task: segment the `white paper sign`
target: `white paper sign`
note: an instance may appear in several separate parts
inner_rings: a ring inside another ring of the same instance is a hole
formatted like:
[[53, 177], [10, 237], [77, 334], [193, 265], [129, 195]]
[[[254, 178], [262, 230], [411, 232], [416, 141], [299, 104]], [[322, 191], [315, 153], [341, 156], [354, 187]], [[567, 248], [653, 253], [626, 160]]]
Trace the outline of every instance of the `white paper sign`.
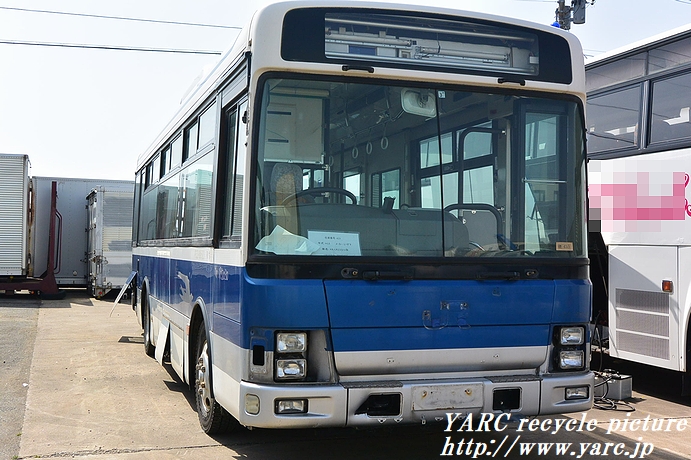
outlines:
[[320, 249], [314, 255], [337, 255], [360, 256], [361, 254], [359, 239], [359, 233], [351, 232], [310, 231], [308, 231], [308, 237], [309, 241], [318, 245]]

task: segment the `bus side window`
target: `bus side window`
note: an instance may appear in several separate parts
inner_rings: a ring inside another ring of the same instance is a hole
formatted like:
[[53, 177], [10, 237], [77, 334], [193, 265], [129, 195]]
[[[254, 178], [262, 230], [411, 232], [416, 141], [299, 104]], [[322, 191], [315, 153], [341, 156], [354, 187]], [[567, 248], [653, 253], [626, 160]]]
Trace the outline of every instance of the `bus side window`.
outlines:
[[686, 89], [691, 81], [691, 75], [686, 74], [662, 80], [653, 82], [652, 101], [651, 128], [650, 139], [651, 143], [682, 140], [691, 138], [691, 100]]
[[236, 152], [235, 185], [233, 203], [232, 236], [239, 240], [242, 232], [243, 200], [244, 177], [246, 161], [247, 133], [247, 102], [245, 101], [239, 105], [238, 129], [237, 133]]
[[225, 172], [225, 181], [223, 197], [224, 206], [222, 236], [224, 238], [228, 238], [231, 233], [232, 218], [234, 174], [237, 133], [237, 107], [231, 107], [233, 108], [224, 110], [223, 115], [223, 120], [225, 132], [225, 148], [222, 149], [223, 154], [219, 156], [225, 163], [225, 167], [221, 166]]
[[226, 240], [235, 236], [239, 238], [242, 227], [242, 206], [246, 147], [247, 138], [245, 116], [247, 103], [243, 102], [238, 106], [233, 106], [224, 110], [223, 119], [225, 134], [225, 145], [222, 149], [225, 164], [223, 165], [225, 178], [223, 189], [223, 209], [221, 237]]

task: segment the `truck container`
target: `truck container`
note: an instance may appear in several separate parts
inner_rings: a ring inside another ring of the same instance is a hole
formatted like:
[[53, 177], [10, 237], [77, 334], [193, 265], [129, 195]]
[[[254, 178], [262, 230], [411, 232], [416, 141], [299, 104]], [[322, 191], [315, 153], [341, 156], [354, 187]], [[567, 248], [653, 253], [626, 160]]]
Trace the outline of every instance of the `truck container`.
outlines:
[[87, 212], [88, 216], [87, 239], [87, 263], [89, 276], [88, 287], [93, 296], [100, 297], [106, 294], [112, 289], [119, 289], [124, 285], [131, 271], [131, 257], [132, 249], [131, 245], [133, 200], [133, 183], [126, 189], [109, 185], [101, 185], [92, 190], [86, 198], [88, 203]]
[[3, 177], [0, 181], [0, 276], [25, 276], [28, 270], [27, 247], [28, 230], [29, 186], [29, 159], [27, 155], [9, 154], [0, 154], [0, 173]]
[[[29, 270], [31, 276], [39, 276], [46, 271], [49, 236], [51, 185], [54, 180], [57, 184], [57, 212], [58, 218], [56, 234], [56, 252], [54, 274], [58, 287], [89, 287], [88, 247], [87, 238], [89, 223], [87, 197], [95, 188], [104, 187], [108, 190], [133, 193], [133, 181], [74, 178], [39, 177], [35, 176], [30, 179], [33, 192], [32, 214], [34, 217], [30, 226], [29, 249], [31, 264]], [[131, 223], [131, 211], [128, 218]]]

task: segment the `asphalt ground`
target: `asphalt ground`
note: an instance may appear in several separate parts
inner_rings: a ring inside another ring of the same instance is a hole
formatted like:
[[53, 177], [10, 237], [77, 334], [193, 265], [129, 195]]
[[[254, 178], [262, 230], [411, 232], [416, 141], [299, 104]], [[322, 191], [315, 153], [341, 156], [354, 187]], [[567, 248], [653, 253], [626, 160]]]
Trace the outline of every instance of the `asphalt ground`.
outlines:
[[36, 328], [40, 304], [40, 300], [23, 298], [18, 300], [5, 297], [0, 297], [0, 356], [2, 363], [0, 370], [0, 440], [0, 458], [4, 459], [11, 458], [18, 453], [21, 439], [25, 408], [26, 397], [28, 390], [32, 352], [36, 336]]
[[672, 460], [691, 457], [691, 399], [678, 397], [678, 374], [609, 359], [602, 364], [608, 368], [620, 366], [633, 375], [634, 397], [605, 410], [596, 408], [579, 415], [541, 417], [525, 421], [523, 425], [497, 426], [504, 431], [458, 431], [459, 421], [446, 433], [446, 423], [373, 429], [249, 430], [242, 428], [224, 436], [209, 437], [200, 429], [191, 392], [178, 380], [170, 366], [162, 366], [144, 354], [141, 333], [129, 304], [117, 306], [111, 316], [112, 299], [96, 300], [79, 291], [70, 291], [64, 300], [42, 301], [27, 295], [0, 296], [0, 354], [2, 358], [0, 408], [0, 459], [59, 458], [96, 459], [284, 459], [418, 459], [451, 457], [476, 458], [644, 458]]

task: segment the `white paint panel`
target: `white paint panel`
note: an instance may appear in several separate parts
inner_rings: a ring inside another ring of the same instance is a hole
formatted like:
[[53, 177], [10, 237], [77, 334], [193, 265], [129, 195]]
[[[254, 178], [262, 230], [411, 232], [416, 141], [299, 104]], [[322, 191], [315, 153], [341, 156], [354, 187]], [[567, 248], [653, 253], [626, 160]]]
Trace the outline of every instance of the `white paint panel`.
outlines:
[[171, 365], [178, 375], [183, 381], [185, 380], [184, 371], [184, 366], [185, 362], [184, 357], [185, 338], [183, 329], [182, 329], [171, 323], [170, 326], [170, 353]]
[[166, 340], [168, 336], [169, 327], [170, 323], [167, 319], [163, 318], [160, 323], [157, 337], [155, 354], [155, 358], [162, 366], [163, 362], [162, 360], [165, 348]]
[[679, 315], [678, 292], [666, 293], [662, 291], [662, 280], [669, 280], [679, 287], [677, 246], [652, 246], [617, 245], [609, 247], [609, 303], [610, 355], [616, 357], [679, 371]]

